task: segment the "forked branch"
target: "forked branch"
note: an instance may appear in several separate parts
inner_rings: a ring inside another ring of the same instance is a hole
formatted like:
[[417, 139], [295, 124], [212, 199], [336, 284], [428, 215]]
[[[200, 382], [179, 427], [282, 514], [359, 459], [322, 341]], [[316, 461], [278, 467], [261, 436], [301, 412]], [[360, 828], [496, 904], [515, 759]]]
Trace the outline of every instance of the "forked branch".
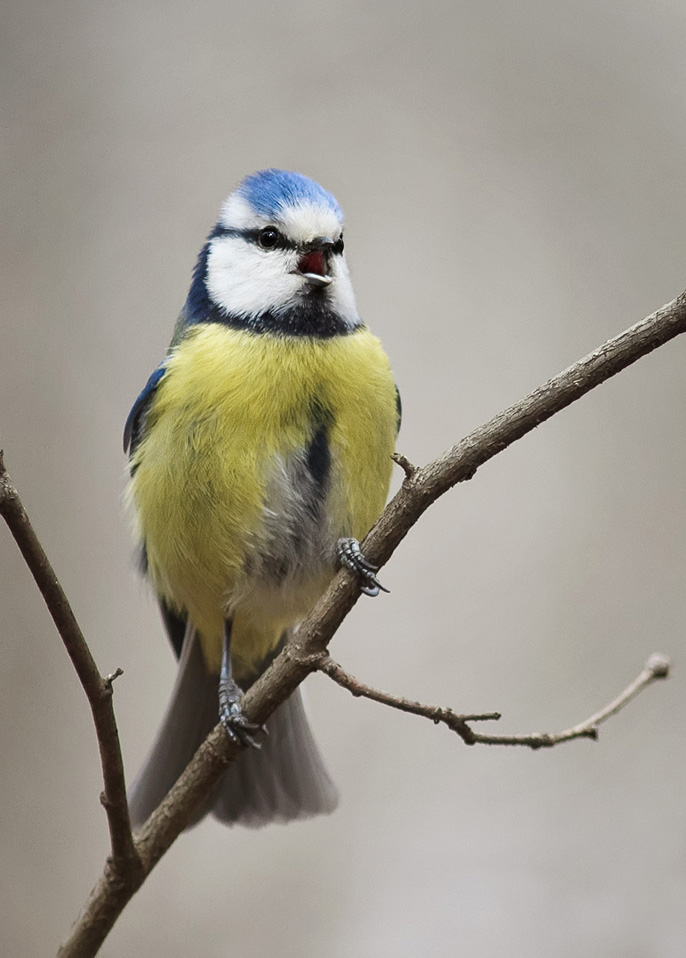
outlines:
[[[237, 752], [220, 725], [215, 727], [170, 792], [134, 840], [131, 835], [119, 741], [112, 706], [112, 682], [117, 673], [103, 679], [96, 666], [66, 598], [28, 520], [17, 493], [0, 461], [0, 508], [43, 595], [87, 695], [96, 727], [105, 782], [104, 801], [111, 833], [112, 857], [58, 954], [63, 958], [88, 958], [96, 953], [125, 905], [188, 822]], [[670, 303], [606, 343], [471, 433], [441, 457], [419, 469], [399, 454], [394, 458], [406, 473], [403, 484], [363, 543], [366, 557], [382, 566], [428, 507], [454, 484], [471, 478], [480, 466], [550, 417], [649, 352], [686, 331], [686, 293]], [[360, 595], [360, 585], [353, 573], [341, 570], [286, 648], [246, 694], [242, 707], [247, 719], [262, 724], [308, 674], [322, 667], [331, 638]], [[369, 697], [447, 724], [471, 744], [518, 744], [538, 748], [579, 737], [594, 737], [596, 726], [625, 705], [635, 695], [655, 679], [668, 674], [665, 660], [652, 658], [639, 678], [614, 702], [582, 724], [554, 736], [491, 736], [476, 732], [468, 725], [496, 714], [466, 716], [393, 698], [345, 677], [352, 691], [367, 690]], [[330, 659], [329, 674], [346, 675]]]
[[598, 739], [598, 726], [623, 708], [644, 689], [657, 680], [669, 677], [670, 661], [663, 655], [657, 653], [650, 656], [640, 674], [610, 703], [584, 721], [566, 730], [555, 733], [534, 733], [526, 735], [494, 735], [476, 732], [471, 727], [471, 723], [501, 719], [501, 714], [497, 712], [478, 714], [458, 714], [449, 708], [427, 705], [390, 695], [366, 685], [348, 673], [327, 654], [323, 656], [318, 668], [354, 696], [363, 697], [396, 709], [428, 718], [436, 724], [444, 724], [453, 731], [468, 745], [474, 744], [524, 746], [534, 749], [547, 748], [578, 738]]

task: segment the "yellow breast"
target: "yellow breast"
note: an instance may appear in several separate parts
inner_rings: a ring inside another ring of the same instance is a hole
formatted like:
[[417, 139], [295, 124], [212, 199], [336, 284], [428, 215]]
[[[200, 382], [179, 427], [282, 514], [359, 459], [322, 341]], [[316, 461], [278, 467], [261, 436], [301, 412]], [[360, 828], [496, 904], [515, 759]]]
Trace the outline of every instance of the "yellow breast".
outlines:
[[[323, 339], [258, 335], [212, 323], [195, 326], [173, 352], [148, 414], [145, 435], [134, 455], [130, 495], [136, 510], [139, 536], [146, 548], [150, 577], [157, 592], [177, 609], [188, 613], [217, 655], [226, 612], [247, 620], [265, 619], [254, 627], [273, 634], [263, 644], [273, 645], [281, 630], [302, 618], [332, 573], [333, 546], [340, 535], [364, 536], [382, 510], [388, 492], [396, 430], [396, 395], [390, 366], [379, 341], [363, 327], [350, 335]], [[285, 513], [292, 508], [291, 526], [301, 521], [294, 493], [288, 494], [288, 479], [322, 422], [325, 428], [329, 469], [319, 522], [324, 537], [331, 538], [331, 547], [316, 565], [317, 544], [310, 545], [309, 567], [270, 586], [267, 560], [274, 549]]]

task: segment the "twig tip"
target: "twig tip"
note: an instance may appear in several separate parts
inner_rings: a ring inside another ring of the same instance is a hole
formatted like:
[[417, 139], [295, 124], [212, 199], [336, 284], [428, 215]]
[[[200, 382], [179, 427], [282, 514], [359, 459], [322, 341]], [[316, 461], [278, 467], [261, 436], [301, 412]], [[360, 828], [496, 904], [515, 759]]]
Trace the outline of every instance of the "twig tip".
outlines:
[[646, 663], [646, 669], [652, 672], [653, 676], [658, 679], [667, 678], [670, 671], [671, 663], [668, 657], [660, 653], [655, 653], [649, 657]]
[[391, 455], [391, 459], [404, 471], [407, 480], [412, 479], [418, 470], [418, 467], [412, 463], [402, 454], [396, 452]]
[[104, 684], [107, 690], [111, 692], [112, 690], [113, 683], [116, 679], [124, 674], [123, 670], [119, 666], [114, 672], [109, 674], [104, 680]]

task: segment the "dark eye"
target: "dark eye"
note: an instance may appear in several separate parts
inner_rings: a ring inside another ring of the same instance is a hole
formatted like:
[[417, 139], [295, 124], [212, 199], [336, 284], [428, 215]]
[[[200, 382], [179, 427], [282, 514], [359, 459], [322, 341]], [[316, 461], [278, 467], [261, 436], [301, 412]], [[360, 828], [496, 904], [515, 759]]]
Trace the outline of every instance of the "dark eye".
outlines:
[[341, 235], [334, 245], [332, 247], [332, 253], [336, 254], [340, 254], [344, 251], [344, 246], [343, 235]]
[[280, 237], [279, 233], [275, 228], [270, 227], [260, 230], [258, 236], [258, 241], [260, 246], [265, 249], [273, 249], [278, 245]]

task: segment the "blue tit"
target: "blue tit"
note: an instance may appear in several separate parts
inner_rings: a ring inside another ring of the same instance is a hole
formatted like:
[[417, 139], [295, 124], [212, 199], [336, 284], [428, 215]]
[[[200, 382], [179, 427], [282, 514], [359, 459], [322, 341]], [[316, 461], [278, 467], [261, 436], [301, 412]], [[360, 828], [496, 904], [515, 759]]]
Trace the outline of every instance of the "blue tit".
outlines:
[[212, 812], [220, 821], [253, 826], [331, 812], [338, 796], [309, 729], [298, 689], [268, 720], [264, 737], [247, 723], [239, 705], [243, 693], [265, 669], [326, 588], [341, 562], [358, 571], [364, 592], [375, 595], [380, 586], [357, 544], [380, 514], [387, 498], [401, 407], [387, 355], [359, 317], [344, 254], [342, 211], [332, 195], [311, 179], [296, 173], [269, 168], [246, 177], [224, 203], [217, 223], [200, 252], [168, 352], [134, 404], [124, 431], [130, 466], [128, 492], [142, 566], [156, 594], [179, 668], [170, 704], [149, 755], [130, 792], [132, 822], [138, 827], [162, 800], [219, 717], [231, 737], [248, 747], [229, 768], [197, 817]]

